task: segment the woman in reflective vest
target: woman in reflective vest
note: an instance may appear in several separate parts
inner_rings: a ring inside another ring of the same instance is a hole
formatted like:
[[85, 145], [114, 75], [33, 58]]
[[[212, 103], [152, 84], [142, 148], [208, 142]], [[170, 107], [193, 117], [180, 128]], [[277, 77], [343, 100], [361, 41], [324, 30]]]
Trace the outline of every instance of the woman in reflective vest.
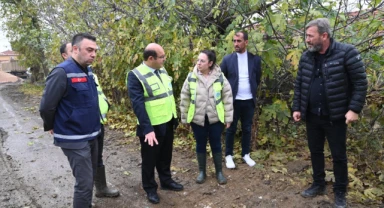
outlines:
[[197, 63], [192, 72], [188, 76], [184, 83], [181, 93], [181, 101], [180, 106], [182, 123], [190, 123], [193, 131], [196, 142], [196, 149], [199, 171], [196, 182], [200, 184], [205, 182], [206, 176], [206, 149], [207, 141], [209, 140], [212, 152], [216, 173], [216, 177], [219, 184], [226, 184], [227, 181], [222, 172], [222, 158], [221, 135], [225, 125], [227, 129], [233, 120], [233, 101], [231, 88], [229, 83], [222, 73], [219, 66], [215, 65], [216, 59], [215, 52], [210, 50], [203, 50], [198, 57]]

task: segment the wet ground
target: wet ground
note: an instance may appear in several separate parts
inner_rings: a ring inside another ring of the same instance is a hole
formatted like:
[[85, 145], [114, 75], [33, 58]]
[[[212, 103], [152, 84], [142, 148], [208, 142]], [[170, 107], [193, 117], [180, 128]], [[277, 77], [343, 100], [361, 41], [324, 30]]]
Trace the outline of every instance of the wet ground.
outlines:
[[[146, 199], [146, 193], [142, 190], [140, 173], [141, 163], [139, 141], [133, 137], [126, 137], [123, 133], [107, 129], [104, 154], [108, 182], [120, 191], [121, 196], [117, 198], [94, 198], [95, 207], [117, 208], [144, 207], [191, 207], [212, 208], [219, 207], [238, 208], [253, 207], [272, 208], [276, 207], [293, 208], [333, 207], [333, 195], [330, 184], [328, 188], [328, 195], [318, 197], [311, 199], [305, 199], [300, 196], [300, 191], [308, 185], [302, 174], [309, 166], [309, 160], [300, 160], [288, 163], [285, 167], [287, 171], [273, 171], [269, 168], [263, 168], [259, 166], [251, 168], [239, 161], [235, 170], [223, 170], [228, 180], [228, 185], [218, 185], [214, 177], [214, 169], [212, 159], [208, 159], [208, 178], [205, 183], [200, 185], [195, 183], [197, 168], [194, 152], [178, 148], [174, 149], [173, 155], [172, 171], [174, 179], [184, 185], [185, 191], [177, 192], [158, 190], [161, 201], [159, 205], [152, 205]], [[36, 207], [58, 208], [71, 207], [74, 181], [68, 162], [60, 148], [54, 146], [52, 136], [42, 130], [42, 121], [38, 113], [39, 97], [26, 96], [19, 91], [20, 82], [11, 84], [0, 84], [0, 207], [12, 208], [21, 207], [38, 208]], [[348, 199], [350, 207], [362, 208], [369, 206], [353, 203], [353, 199]], [[264, 162], [264, 166], [268, 166], [268, 162]]]

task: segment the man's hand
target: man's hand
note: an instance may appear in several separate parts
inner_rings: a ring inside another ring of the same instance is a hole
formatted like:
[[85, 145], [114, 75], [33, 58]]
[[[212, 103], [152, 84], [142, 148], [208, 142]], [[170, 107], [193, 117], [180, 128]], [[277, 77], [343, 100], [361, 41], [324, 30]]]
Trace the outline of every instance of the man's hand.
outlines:
[[295, 122], [297, 122], [301, 120], [301, 112], [297, 111], [293, 112], [293, 118]]
[[49, 132], [52, 136], [54, 133], [52, 128], [50, 131], [49, 129]]
[[226, 129], [228, 129], [231, 125], [231, 123], [226, 123]]
[[154, 132], [153, 131], [145, 135], [145, 139], [144, 142], [147, 142], [148, 140], [148, 143], [150, 146], [154, 146], [153, 145], [154, 142], [157, 146], [158, 145], [158, 141], [157, 140]]
[[358, 120], [358, 114], [350, 110], [346, 113], [345, 117], [346, 119], [346, 123], [348, 126], [348, 124]]

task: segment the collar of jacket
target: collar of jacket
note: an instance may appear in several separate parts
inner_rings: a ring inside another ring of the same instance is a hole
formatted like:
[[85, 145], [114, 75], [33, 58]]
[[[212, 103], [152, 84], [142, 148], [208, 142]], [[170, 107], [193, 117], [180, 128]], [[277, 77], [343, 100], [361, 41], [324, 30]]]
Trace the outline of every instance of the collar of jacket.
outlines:
[[[216, 63], [215, 66], [211, 71], [210, 73], [212, 74], [210, 74], [212, 79], [213, 77], [215, 80], [219, 77], [221, 70], [220, 68]], [[198, 78], [201, 76], [203, 76], [198, 73], [198, 71], [197, 66], [195, 66], [193, 70], [193, 72], [196, 76]]]
[[[219, 77], [221, 73], [221, 70], [219, 66], [217, 65], [215, 65], [215, 66], [212, 70], [210, 75], [206, 83], [204, 80], [203, 83], [205, 83], [206, 87], [208, 87], [212, 85], [213, 85], [213, 84]], [[203, 75], [198, 74], [197, 67], [195, 66], [193, 70], [193, 72], [199, 81], [200, 80], [201, 80]]]

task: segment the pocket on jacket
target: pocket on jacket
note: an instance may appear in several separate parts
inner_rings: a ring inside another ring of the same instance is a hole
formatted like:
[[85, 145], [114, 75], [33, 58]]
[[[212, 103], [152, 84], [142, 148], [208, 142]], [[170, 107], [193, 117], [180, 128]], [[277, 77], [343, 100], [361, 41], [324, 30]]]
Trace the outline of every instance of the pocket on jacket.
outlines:
[[164, 109], [165, 105], [165, 99], [160, 99], [156, 100], [149, 102], [150, 107], [152, 115], [156, 115], [156, 117], [159, 117], [167, 115], [167, 111], [172, 109]]

